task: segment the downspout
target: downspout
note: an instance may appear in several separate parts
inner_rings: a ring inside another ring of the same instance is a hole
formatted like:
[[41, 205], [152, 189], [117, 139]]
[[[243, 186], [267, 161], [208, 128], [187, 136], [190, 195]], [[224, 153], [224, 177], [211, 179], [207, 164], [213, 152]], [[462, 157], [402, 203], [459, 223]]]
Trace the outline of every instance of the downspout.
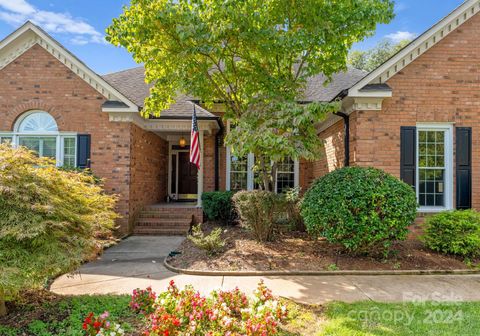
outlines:
[[346, 114], [342, 112], [336, 112], [334, 114], [343, 118], [344, 122], [344, 166], [346, 167], [350, 166], [350, 124], [349, 115]]
[[215, 178], [214, 182], [215, 186], [215, 191], [219, 191], [220, 186], [219, 185], [219, 178], [220, 180], [219, 171], [219, 162], [220, 160], [219, 149], [223, 142], [224, 131], [224, 127], [222, 122], [220, 118], [218, 118], [217, 121], [219, 128], [218, 132], [216, 133], [215, 142], [215, 157], [214, 172]]

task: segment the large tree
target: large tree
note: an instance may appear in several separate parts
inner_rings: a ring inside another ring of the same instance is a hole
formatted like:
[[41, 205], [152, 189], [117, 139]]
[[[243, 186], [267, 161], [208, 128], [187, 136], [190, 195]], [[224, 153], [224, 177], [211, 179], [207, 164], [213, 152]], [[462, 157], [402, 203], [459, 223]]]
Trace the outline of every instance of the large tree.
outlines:
[[410, 43], [410, 40], [403, 40], [396, 43], [389, 39], [384, 39], [377, 43], [377, 45], [371, 49], [364, 51], [358, 50], [354, 50], [349, 53], [348, 58], [348, 64], [353, 67], [359, 69], [364, 70], [369, 72], [372, 71], [385, 62], [394, 55]]
[[346, 59], [352, 44], [372, 34], [378, 23], [388, 23], [393, 17], [393, 0], [340, 0], [336, 1], [314, 0], [133, 0], [107, 30], [107, 38], [111, 43], [125, 47], [137, 62], [145, 65], [147, 81], [154, 84], [145, 103], [144, 116], [157, 115], [171, 104], [181, 92], [200, 98], [206, 105], [219, 101], [226, 104], [225, 119], [235, 126], [227, 141], [241, 156], [250, 151], [261, 157], [265, 189], [272, 187], [267, 178], [276, 175], [270, 169], [283, 157], [312, 158], [318, 155], [321, 144], [313, 125], [338, 108], [337, 104], [320, 103], [299, 105], [295, 101], [300, 100], [308, 77], [322, 73], [329, 78], [335, 73], [346, 69]]

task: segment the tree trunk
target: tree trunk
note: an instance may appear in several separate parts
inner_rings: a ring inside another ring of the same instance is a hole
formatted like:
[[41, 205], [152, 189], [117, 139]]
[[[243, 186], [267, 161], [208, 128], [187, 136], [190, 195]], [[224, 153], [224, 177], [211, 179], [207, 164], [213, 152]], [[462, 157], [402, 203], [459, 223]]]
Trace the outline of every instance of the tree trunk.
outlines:
[[3, 316], [5, 316], [7, 313], [6, 304], [5, 306], [5, 302], [0, 296], [0, 317]]

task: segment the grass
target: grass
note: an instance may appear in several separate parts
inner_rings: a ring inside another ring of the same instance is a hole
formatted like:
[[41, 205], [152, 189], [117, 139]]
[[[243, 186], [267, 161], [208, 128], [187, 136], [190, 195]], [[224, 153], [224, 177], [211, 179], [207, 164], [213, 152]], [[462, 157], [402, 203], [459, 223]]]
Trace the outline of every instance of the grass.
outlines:
[[[289, 310], [288, 322], [282, 328], [280, 336], [411, 336], [418, 335], [445, 336], [449, 335], [476, 336], [480, 327], [480, 302], [464, 303], [427, 303], [387, 304], [371, 302], [363, 302], [351, 304], [341, 303], [333, 303], [323, 306], [312, 306], [302, 305], [283, 299]], [[0, 336], [54, 336], [58, 335], [79, 336], [83, 335], [81, 330], [82, 320], [90, 311], [99, 314], [107, 310], [111, 313], [111, 320], [120, 324], [127, 331], [127, 335], [140, 335], [144, 321], [139, 317], [131, 313], [128, 307], [129, 296], [106, 295], [102, 296], [51, 297], [38, 303], [37, 298], [31, 298], [24, 302], [18, 303], [7, 318], [0, 321]]]
[[299, 335], [314, 336], [414, 336], [420, 335], [425, 336], [450, 336], [454, 335], [475, 336], [479, 334], [480, 326], [480, 302], [464, 303], [438, 303], [434, 302], [426, 303], [390, 304], [370, 302], [363, 302], [351, 304], [341, 303], [332, 303], [322, 307], [302, 306], [288, 301], [289, 315], [289, 323], [285, 326], [282, 335], [287, 336]]

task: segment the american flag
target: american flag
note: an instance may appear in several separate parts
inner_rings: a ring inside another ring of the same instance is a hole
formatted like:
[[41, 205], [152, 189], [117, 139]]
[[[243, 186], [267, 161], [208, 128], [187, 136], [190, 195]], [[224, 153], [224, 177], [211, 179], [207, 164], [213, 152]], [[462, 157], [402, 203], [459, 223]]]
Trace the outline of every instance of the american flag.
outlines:
[[190, 147], [190, 162], [196, 165], [198, 170], [199, 168], [200, 170], [200, 150], [201, 152], [199, 141], [199, 130], [197, 121], [195, 105], [194, 106], [194, 107], [192, 119], [191, 140]]

